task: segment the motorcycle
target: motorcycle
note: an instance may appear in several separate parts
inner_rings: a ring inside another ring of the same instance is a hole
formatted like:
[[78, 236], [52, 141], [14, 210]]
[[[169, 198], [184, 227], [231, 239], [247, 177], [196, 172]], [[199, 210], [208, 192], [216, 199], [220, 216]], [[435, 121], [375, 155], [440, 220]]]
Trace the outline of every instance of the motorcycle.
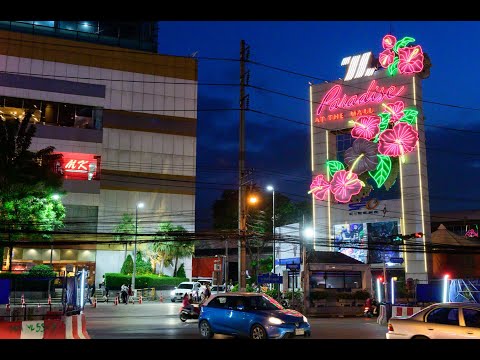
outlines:
[[377, 312], [377, 307], [373, 305], [371, 306], [365, 306], [364, 309], [364, 316], [370, 318], [371, 318], [378, 315]]
[[179, 317], [182, 322], [184, 322], [189, 319], [198, 319], [200, 314], [200, 307], [198, 306], [194, 306], [191, 308], [186, 308], [182, 306], [179, 313]]

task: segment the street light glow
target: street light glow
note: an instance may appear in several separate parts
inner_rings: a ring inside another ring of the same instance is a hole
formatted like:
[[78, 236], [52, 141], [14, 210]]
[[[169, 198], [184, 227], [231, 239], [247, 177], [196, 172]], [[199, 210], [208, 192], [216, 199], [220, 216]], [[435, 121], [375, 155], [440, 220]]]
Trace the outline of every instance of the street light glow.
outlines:
[[138, 204], [137, 202], [137, 207], [139, 208], [143, 208], [144, 207], [144, 203], [143, 202], [139, 202]]
[[274, 189], [275, 188], [271, 185], [269, 185], [265, 188], [269, 191], [273, 191]]
[[60, 199], [60, 195], [58, 194], [53, 194], [52, 197], [53, 200], [59, 200]]
[[250, 196], [248, 200], [251, 204], [256, 204], [258, 202], [258, 198], [255, 196]]
[[314, 234], [314, 232], [312, 228], [306, 228], [303, 230], [303, 234], [305, 238], [313, 238]]

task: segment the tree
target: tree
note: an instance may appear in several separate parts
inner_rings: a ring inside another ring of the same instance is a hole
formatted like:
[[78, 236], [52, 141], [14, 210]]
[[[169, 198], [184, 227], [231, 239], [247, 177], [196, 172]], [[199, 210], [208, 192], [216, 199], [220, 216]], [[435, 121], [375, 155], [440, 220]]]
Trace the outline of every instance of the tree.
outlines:
[[[189, 240], [183, 240], [182, 236], [186, 234], [186, 229], [183, 227], [178, 225], [174, 225], [170, 222], [163, 223], [160, 223], [158, 231], [154, 239], [153, 248], [157, 253], [161, 254], [163, 259], [173, 259], [174, 265], [174, 270], [173, 277], [177, 276], [177, 271], [178, 259], [187, 256], [193, 255], [194, 251], [194, 242]], [[162, 263], [162, 273], [163, 271], [163, 261]]]
[[[8, 233], [10, 242], [27, 236], [33, 240], [38, 239], [47, 240], [51, 238], [51, 234], [39, 234], [29, 233], [32, 231], [52, 231], [62, 228], [65, 215], [65, 210], [62, 204], [52, 198], [53, 193], [62, 193], [62, 177], [53, 171], [52, 163], [60, 158], [60, 154], [54, 154], [54, 147], [50, 146], [35, 152], [28, 150], [36, 131], [35, 124], [30, 124], [31, 112], [27, 112], [22, 120], [0, 121], [0, 222]], [[10, 247], [10, 260], [12, 257], [12, 247]], [[24, 232], [11, 232], [11, 230], [19, 230]]]
[[[127, 257], [127, 247], [128, 241], [134, 240], [135, 235], [135, 223], [133, 215], [128, 213], [123, 213], [120, 223], [115, 226], [114, 232], [119, 234], [115, 236], [115, 240], [119, 241], [124, 242], [125, 252], [124, 259], [128, 258]], [[132, 234], [134, 235], [127, 235]]]
[[133, 260], [131, 255], [129, 254], [125, 259], [120, 271], [121, 273], [126, 275], [134, 273], [133, 272]]

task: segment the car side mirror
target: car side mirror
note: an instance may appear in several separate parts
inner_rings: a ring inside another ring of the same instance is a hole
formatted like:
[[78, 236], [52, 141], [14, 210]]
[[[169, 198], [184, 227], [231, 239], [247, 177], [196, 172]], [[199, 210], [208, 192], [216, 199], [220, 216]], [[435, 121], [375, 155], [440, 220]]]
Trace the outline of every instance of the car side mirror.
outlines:
[[236, 310], [243, 311], [245, 309], [244, 305], [238, 305], [237, 307], [236, 305]]

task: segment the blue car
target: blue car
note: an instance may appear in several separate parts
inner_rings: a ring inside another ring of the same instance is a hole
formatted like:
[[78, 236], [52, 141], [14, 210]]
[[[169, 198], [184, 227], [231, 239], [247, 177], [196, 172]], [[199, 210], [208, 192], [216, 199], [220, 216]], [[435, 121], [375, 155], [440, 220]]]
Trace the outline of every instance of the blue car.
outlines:
[[299, 336], [310, 336], [311, 332], [310, 325], [307, 318], [303, 315], [295, 310], [285, 309], [275, 300], [269, 296], [261, 293], [234, 292], [222, 294], [213, 295], [202, 305], [199, 320], [199, 330], [202, 337], [207, 338], [212, 338], [215, 333], [255, 339], [285, 338]]

